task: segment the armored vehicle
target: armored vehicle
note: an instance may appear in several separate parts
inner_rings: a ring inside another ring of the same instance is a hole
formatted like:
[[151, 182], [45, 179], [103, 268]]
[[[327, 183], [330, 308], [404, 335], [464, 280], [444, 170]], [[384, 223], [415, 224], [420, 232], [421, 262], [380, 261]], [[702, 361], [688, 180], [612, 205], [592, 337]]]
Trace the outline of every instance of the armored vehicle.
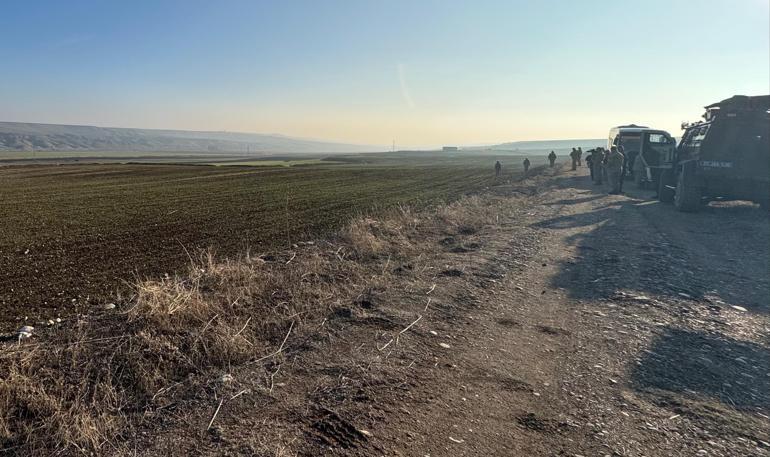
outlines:
[[675, 152], [671, 166], [662, 173], [658, 185], [658, 196], [661, 201], [673, 202], [679, 211], [696, 212], [704, 200], [721, 198], [754, 201], [767, 208], [770, 199], [770, 95], [758, 96], [735, 96], [707, 106], [702, 121], [682, 125], [684, 134]]

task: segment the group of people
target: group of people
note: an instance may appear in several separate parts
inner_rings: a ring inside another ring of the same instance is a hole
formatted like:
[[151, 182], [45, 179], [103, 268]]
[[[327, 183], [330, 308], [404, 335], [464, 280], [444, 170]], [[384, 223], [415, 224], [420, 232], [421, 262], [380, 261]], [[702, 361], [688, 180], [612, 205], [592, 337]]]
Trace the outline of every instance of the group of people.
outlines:
[[[502, 169], [502, 165], [500, 161], [498, 160], [495, 164], [495, 176], [498, 177], [500, 176]], [[529, 159], [525, 157], [523, 161], [524, 173], [527, 174], [529, 169], [531, 165], [531, 163]]]
[[[585, 159], [586, 164], [589, 168], [592, 181], [597, 185], [601, 185], [606, 181], [610, 188], [609, 194], [621, 194], [624, 180], [626, 164], [626, 158], [621, 144], [617, 146], [612, 146], [609, 151], [602, 147], [598, 147], [587, 151], [588, 154]], [[581, 147], [573, 148], [570, 153], [571, 163], [571, 170], [575, 170], [582, 165], [582, 161], [583, 152]], [[550, 167], [554, 167], [557, 156], [552, 150], [548, 156]]]
[[[586, 163], [590, 170], [590, 175], [592, 180], [595, 184], [600, 185], [606, 180], [610, 188], [609, 194], [621, 194], [623, 185], [625, 166], [625, 157], [622, 144], [618, 146], [611, 146], [609, 151], [602, 147], [598, 147], [588, 151], [589, 155], [586, 158]], [[573, 170], [575, 169], [573, 158]]]
[[[587, 151], [587, 155], [585, 159], [586, 166], [589, 167], [591, 179], [595, 184], [600, 185], [606, 181], [610, 188], [609, 194], [622, 194], [623, 181], [626, 162], [622, 144], [618, 146], [612, 146], [609, 151], [602, 147], [598, 147]], [[571, 169], [575, 170], [582, 165], [582, 161], [583, 152], [581, 147], [573, 148], [570, 153], [571, 163]], [[551, 151], [547, 157], [548, 158], [550, 167], [554, 167], [557, 157], [554, 151]], [[495, 166], [495, 172], [496, 178], [500, 176], [502, 169], [501, 161], [496, 161]], [[532, 162], [526, 157], [523, 162], [525, 175], [527, 173]]]

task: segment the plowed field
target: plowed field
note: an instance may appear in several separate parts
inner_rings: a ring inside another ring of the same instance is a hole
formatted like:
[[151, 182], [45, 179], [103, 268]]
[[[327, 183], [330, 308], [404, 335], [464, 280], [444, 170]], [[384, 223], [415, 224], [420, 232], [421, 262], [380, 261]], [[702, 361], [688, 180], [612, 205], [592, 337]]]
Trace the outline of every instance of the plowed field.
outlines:
[[[113, 297], [118, 290], [128, 290], [125, 283], [139, 277], [169, 274], [188, 263], [188, 252], [194, 255], [197, 250], [211, 248], [224, 255], [282, 247], [333, 230], [355, 215], [399, 204], [423, 205], [454, 198], [483, 188], [493, 183], [490, 163], [475, 164], [470, 160], [463, 164], [428, 166], [417, 164], [398, 166], [331, 165], [282, 168], [224, 167], [177, 165], [94, 165], [28, 166], [0, 168], [0, 303], [3, 313], [3, 330], [17, 319], [47, 318], [87, 309]], [[504, 180], [517, 176], [519, 171], [508, 168]]]

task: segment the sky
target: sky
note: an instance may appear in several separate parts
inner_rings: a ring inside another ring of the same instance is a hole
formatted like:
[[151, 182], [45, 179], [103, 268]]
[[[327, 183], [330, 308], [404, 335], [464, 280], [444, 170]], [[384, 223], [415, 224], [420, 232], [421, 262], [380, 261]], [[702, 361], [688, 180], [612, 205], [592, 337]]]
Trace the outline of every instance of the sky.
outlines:
[[490, 144], [519, 140], [603, 138], [612, 126], [634, 122], [680, 134], [680, 122], [698, 119], [704, 105], [738, 94], [770, 94], [770, 0], [381, 0], [303, 0], [259, 1], [147, 0], [119, 1], [1, 0], [0, 55], [0, 120], [124, 127], [256, 132], [357, 143], [409, 147]]

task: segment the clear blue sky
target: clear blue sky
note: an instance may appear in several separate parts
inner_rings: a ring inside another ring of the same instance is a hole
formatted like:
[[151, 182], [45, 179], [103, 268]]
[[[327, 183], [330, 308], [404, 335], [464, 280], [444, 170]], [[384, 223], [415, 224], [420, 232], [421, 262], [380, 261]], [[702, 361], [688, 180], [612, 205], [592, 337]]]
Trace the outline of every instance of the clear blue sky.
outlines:
[[425, 145], [494, 143], [513, 140], [604, 137], [610, 126], [628, 122], [646, 123], [679, 134], [679, 122], [699, 117], [702, 105], [736, 94], [770, 94], [770, 10], [767, 0], [555, 0], [529, 1], [507, 0], [215, 1], [22, 1], [4, 0], [0, 33], [0, 120], [116, 126], [265, 132], [373, 144]]

